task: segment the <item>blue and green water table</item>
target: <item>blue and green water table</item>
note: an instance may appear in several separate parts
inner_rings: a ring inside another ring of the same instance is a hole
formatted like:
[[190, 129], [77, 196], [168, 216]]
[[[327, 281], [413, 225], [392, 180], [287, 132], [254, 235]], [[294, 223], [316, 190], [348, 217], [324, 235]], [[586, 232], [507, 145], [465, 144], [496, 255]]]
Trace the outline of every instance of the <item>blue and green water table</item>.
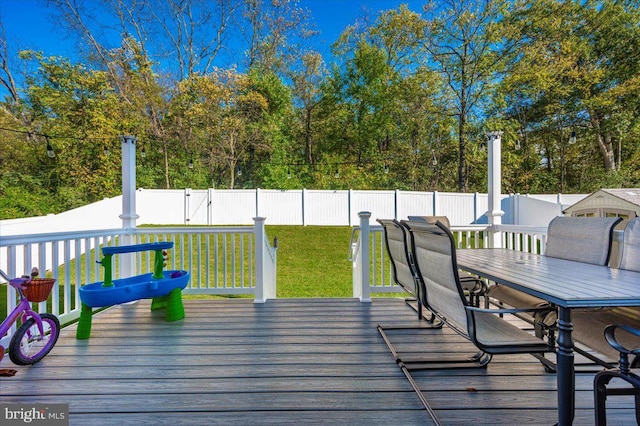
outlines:
[[[182, 301], [182, 291], [188, 284], [190, 277], [189, 272], [184, 270], [164, 270], [166, 250], [173, 247], [173, 242], [156, 242], [151, 243], [112, 247], [103, 247], [102, 252], [104, 256], [100, 262], [104, 269], [104, 281], [92, 283], [80, 287], [79, 293], [82, 304], [80, 317], [76, 333], [76, 339], [89, 339], [91, 331], [93, 308], [103, 307], [130, 302], [135, 300], [152, 298], [151, 310], [165, 308], [165, 321], [176, 321], [185, 317], [184, 307]], [[154, 272], [121, 279], [112, 280], [112, 255], [117, 254], [138, 252], [141, 251], [154, 251]]]

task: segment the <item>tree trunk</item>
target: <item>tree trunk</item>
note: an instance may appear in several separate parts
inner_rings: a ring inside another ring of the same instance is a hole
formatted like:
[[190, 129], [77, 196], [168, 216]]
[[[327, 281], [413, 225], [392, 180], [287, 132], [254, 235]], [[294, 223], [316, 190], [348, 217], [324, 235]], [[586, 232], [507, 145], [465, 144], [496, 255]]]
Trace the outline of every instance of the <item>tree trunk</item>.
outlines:
[[307, 108], [305, 116], [305, 157], [309, 165], [313, 164], [313, 153], [311, 143], [311, 124], [312, 112], [311, 108]]
[[612, 141], [611, 134], [602, 130], [601, 121], [595, 114], [591, 113], [590, 118], [591, 123], [594, 130], [596, 143], [599, 148], [603, 158], [605, 169], [607, 172], [616, 171], [616, 163], [614, 150]]
[[170, 189], [169, 173], [168, 154], [168, 145], [165, 139], [163, 137], [163, 149], [164, 161], [165, 177], [165, 181], [166, 189]]
[[464, 114], [460, 114], [459, 117], [458, 129], [459, 145], [459, 152], [458, 175], [458, 189], [461, 193], [466, 191], [466, 176], [465, 169], [466, 165], [465, 156], [465, 143], [464, 130], [466, 123], [466, 118]]

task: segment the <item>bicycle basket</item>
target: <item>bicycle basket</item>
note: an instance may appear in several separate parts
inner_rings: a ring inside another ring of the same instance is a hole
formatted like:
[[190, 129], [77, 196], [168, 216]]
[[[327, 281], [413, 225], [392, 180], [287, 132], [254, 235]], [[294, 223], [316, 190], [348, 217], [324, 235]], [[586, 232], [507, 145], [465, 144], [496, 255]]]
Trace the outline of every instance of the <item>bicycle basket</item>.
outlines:
[[25, 295], [30, 302], [42, 302], [48, 299], [49, 295], [54, 284], [57, 279], [47, 278], [34, 278], [24, 287], [27, 287], [23, 291]]

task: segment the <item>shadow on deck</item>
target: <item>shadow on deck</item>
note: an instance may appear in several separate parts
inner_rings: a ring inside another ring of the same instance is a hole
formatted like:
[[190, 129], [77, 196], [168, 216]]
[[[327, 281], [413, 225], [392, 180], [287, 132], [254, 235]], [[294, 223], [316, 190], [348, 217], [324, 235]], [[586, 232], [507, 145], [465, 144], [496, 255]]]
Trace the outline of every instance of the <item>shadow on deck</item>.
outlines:
[[[417, 322], [415, 313], [400, 299], [376, 299], [369, 304], [349, 299], [313, 299], [273, 300], [255, 305], [252, 300], [234, 299], [230, 300], [185, 300], [186, 319], [171, 323], [164, 322], [162, 312], [149, 312], [149, 300], [129, 305], [121, 305], [95, 315], [91, 340], [75, 340], [75, 325], [65, 328], [51, 354], [33, 367], [15, 367], [6, 356], [0, 367], [18, 369], [16, 376], [0, 378], [0, 399], [6, 403], [69, 403], [71, 425], [163, 425], [248, 424], [429, 425], [431, 419], [375, 328], [378, 324], [405, 325]], [[442, 424], [547, 425], [556, 423], [556, 380], [532, 356], [496, 356], [486, 369], [422, 371], [412, 373]], [[579, 373], [576, 378], [576, 424], [593, 425], [593, 373]], [[417, 351], [468, 352], [471, 345], [446, 328], [442, 332], [408, 345]], [[618, 397], [610, 399], [607, 413], [610, 424], [635, 424], [632, 397]]]

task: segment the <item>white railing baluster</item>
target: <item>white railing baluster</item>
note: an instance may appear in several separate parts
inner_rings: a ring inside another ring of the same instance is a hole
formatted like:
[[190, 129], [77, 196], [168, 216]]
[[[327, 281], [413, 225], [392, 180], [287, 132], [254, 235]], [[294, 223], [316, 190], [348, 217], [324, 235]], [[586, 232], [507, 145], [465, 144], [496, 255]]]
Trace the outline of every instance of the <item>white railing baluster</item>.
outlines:
[[215, 278], [214, 280], [215, 284], [215, 288], [219, 288], [219, 245], [218, 247], [219, 242], [219, 238], [218, 234], [214, 234], [214, 274]]
[[64, 298], [64, 311], [66, 312], [72, 310], [71, 305], [71, 285], [70, 260], [70, 240], [66, 238], [63, 242], [63, 257], [64, 261], [63, 266], [63, 276], [65, 283], [67, 283], [69, 290], [65, 291]]

